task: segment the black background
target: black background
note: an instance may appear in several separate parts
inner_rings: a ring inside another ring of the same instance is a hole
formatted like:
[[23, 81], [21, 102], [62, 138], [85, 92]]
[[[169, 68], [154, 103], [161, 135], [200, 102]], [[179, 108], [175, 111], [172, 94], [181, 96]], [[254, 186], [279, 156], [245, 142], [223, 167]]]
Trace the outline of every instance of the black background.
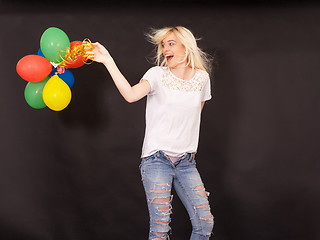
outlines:
[[[208, 191], [215, 219], [214, 240], [285, 240], [320, 240], [319, 146], [320, 34], [320, 5], [312, 1], [154, 1], [148, 3], [135, 1], [0, 1], [1, 54], [0, 63], [1, 144], [0, 149], [0, 239], [16, 240], [57, 240], [148, 239], [148, 211], [138, 168], [144, 132], [145, 99], [133, 104], [125, 103], [102, 64], [95, 63], [71, 70], [75, 77], [71, 103], [61, 113], [47, 109], [35, 110], [28, 106], [24, 98], [24, 89], [27, 83], [17, 75], [15, 68], [17, 62], [25, 55], [38, 53], [41, 34], [49, 27], [54, 26], [66, 32], [71, 41], [87, 38], [105, 45], [130, 83], [135, 84], [152, 65], [153, 48], [143, 35], [152, 27], [183, 25], [192, 30], [196, 37], [202, 37], [198, 44], [202, 49], [215, 57], [215, 73], [212, 77], [212, 99], [206, 104], [203, 112], [199, 147], [197, 156], [198, 168]], [[174, 197], [172, 218], [173, 240], [189, 239], [191, 228], [187, 215], [179, 199]]]

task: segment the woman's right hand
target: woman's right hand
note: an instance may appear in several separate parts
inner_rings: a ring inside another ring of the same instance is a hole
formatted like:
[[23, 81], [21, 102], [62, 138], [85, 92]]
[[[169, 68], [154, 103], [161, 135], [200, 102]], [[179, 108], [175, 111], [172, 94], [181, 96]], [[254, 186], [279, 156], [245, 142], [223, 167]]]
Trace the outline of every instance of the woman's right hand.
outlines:
[[87, 54], [89, 54], [93, 56], [89, 58], [91, 59], [91, 60], [105, 64], [113, 60], [107, 49], [102, 45], [100, 43], [96, 42], [97, 43], [93, 43], [93, 45], [94, 49], [91, 51], [87, 51]]

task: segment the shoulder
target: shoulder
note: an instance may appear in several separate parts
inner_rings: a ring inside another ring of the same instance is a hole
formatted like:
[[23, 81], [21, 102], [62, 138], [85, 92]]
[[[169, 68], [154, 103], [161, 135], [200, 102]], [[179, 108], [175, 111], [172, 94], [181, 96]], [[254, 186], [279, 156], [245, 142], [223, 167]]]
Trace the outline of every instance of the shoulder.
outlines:
[[209, 80], [210, 82], [210, 77], [207, 71], [200, 69], [196, 69], [196, 72], [194, 78], [195, 81], [200, 82], [203, 84], [206, 84]]
[[147, 73], [159, 73], [163, 72], [163, 67], [158, 66], [154, 66], [150, 68], [147, 70]]
[[197, 69], [198, 72], [200, 77], [202, 77], [208, 79], [210, 78], [209, 73], [206, 71], [201, 69]]
[[147, 80], [156, 81], [157, 81], [163, 77], [164, 69], [163, 67], [158, 66], [154, 66], [147, 70], [148, 71], [144, 74], [143, 79]]

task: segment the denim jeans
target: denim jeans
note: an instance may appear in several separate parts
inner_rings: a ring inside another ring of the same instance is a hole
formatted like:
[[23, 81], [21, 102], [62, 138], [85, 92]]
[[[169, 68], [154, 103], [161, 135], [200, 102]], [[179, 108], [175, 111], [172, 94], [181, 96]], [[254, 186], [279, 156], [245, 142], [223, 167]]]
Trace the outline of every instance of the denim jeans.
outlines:
[[169, 239], [168, 234], [170, 230], [169, 224], [171, 220], [170, 215], [172, 211], [171, 203], [172, 199], [171, 190], [173, 185], [177, 194], [188, 212], [193, 228], [190, 240], [208, 240], [212, 232], [214, 222], [214, 218], [210, 211], [208, 199], [208, 194], [205, 189], [196, 166], [195, 153], [186, 153], [175, 162], [171, 162], [168, 156], [160, 150], [154, 154], [148, 157], [142, 158], [140, 166], [141, 175], [146, 195], [150, 219], [150, 223], [149, 240]]

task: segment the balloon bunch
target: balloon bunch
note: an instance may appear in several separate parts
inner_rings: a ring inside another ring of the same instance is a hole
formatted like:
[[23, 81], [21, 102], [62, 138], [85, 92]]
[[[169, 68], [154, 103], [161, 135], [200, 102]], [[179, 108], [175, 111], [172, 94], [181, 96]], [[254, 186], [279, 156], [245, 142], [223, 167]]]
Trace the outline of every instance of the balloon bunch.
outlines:
[[28, 83], [25, 88], [24, 94], [26, 102], [32, 107], [36, 109], [41, 109], [47, 107], [55, 111], [60, 111], [67, 107], [71, 100], [71, 89], [74, 83], [74, 77], [72, 73], [69, 69], [74, 68], [79, 68], [85, 64], [91, 56], [85, 53], [88, 51], [92, 50], [93, 46], [90, 40], [86, 39], [82, 41], [70, 41], [66, 33], [60, 29], [55, 27], [51, 27], [46, 30], [43, 33], [40, 40], [40, 48], [38, 51], [37, 55], [29, 55], [25, 56], [19, 60], [16, 66], [16, 70], [20, 77], [29, 82]]

